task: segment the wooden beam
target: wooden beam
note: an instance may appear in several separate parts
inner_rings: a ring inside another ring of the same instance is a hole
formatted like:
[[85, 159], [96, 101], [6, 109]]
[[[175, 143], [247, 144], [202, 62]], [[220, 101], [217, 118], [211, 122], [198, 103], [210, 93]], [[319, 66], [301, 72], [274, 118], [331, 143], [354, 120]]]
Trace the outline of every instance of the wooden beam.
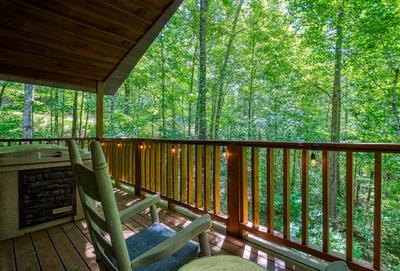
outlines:
[[103, 137], [104, 129], [103, 117], [104, 109], [104, 82], [98, 81], [97, 80], [96, 89], [96, 137], [98, 138]]
[[353, 222], [354, 219], [353, 214], [353, 176], [353, 153], [349, 151], [350, 152], [346, 152], [346, 260], [351, 261], [353, 260]]

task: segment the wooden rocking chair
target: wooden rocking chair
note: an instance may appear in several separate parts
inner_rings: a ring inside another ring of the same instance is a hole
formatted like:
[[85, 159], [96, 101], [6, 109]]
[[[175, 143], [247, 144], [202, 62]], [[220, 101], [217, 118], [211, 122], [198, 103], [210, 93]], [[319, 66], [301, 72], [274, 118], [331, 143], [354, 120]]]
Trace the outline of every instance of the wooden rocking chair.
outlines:
[[[210, 256], [210, 250], [206, 231], [211, 227], [211, 220], [209, 215], [205, 215], [195, 220], [188, 226], [177, 233], [159, 222], [155, 204], [160, 200], [158, 195], [149, 196], [130, 207], [120, 212], [118, 210], [106, 161], [99, 142], [92, 142], [92, 156], [93, 170], [83, 165], [76, 144], [72, 140], [68, 141], [71, 162], [76, 179], [79, 193], [88, 227], [97, 258], [103, 270], [120, 270], [124, 271], [133, 270], [149, 271], [162, 270], [176, 270], [186, 263], [196, 258], [199, 252], [199, 245], [191, 239], [199, 237], [200, 248], [202, 256]], [[145, 229], [128, 238], [124, 239], [121, 223], [147, 208], [150, 208], [153, 223]], [[102, 206], [102, 213], [97, 210], [95, 202]], [[105, 236], [110, 236], [110, 242]]]

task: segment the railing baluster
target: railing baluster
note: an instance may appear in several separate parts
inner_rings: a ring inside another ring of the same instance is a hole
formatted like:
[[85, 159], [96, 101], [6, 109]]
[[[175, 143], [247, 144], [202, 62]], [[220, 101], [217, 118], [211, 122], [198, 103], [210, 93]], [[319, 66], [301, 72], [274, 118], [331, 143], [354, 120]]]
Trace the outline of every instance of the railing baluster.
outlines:
[[247, 148], [243, 147], [239, 149], [239, 162], [241, 178], [240, 186], [241, 196], [240, 194], [241, 214], [241, 221], [244, 225], [248, 223], [248, 188], [247, 184], [248, 184], [247, 163], [246, 149]]
[[155, 172], [156, 170], [155, 177], [156, 181], [155, 179], [156, 184], [155, 191], [157, 192], [161, 192], [161, 169], [160, 152], [161, 143], [156, 143], [155, 146]]
[[302, 151], [302, 244], [304, 245], [308, 245], [308, 240], [309, 214], [309, 165], [308, 152], [305, 148]]
[[188, 193], [187, 198], [188, 196], [188, 204], [193, 204], [194, 202], [194, 196], [193, 173], [193, 151], [194, 145], [188, 145], [187, 155], [188, 157], [188, 176], [187, 181]]
[[324, 252], [328, 252], [329, 248], [329, 198], [328, 167], [328, 154], [327, 150], [323, 150], [322, 153], [322, 193], [323, 201], [322, 199], [323, 211], [323, 220], [322, 245], [322, 249]]
[[252, 171], [252, 177], [251, 175], [252, 183], [252, 226], [256, 228], [260, 227], [259, 226], [259, 208], [260, 204], [259, 187], [259, 153], [258, 148], [253, 147], [252, 150], [252, 160], [251, 158], [252, 167], [251, 165]]
[[288, 149], [283, 149], [283, 234], [284, 238], [289, 239], [290, 239], [290, 150]]
[[179, 148], [180, 150], [179, 144], [173, 144], [173, 151], [172, 155], [173, 163], [173, 198], [174, 200], [178, 200], [179, 198], [178, 177], [178, 166]]
[[202, 205], [202, 160], [202, 145], [197, 145], [196, 148], [196, 207], [201, 209]]
[[121, 171], [121, 178], [122, 180], [126, 180], [127, 179], [126, 172], [126, 162], [127, 158], [126, 153], [126, 142], [121, 142], [121, 147], [120, 145], [121, 153], [121, 166], [122, 170]]
[[212, 148], [208, 145], [205, 145], [204, 150], [204, 207], [207, 212], [211, 209], [211, 200], [210, 173], [210, 148]]
[[141, 165], [142, 160], [141, 158], [143, 150], [140, 148], [144, 148], [143, 147], [142, 143], [138, 142], [137, 141], [134, 145], [134, 153], [135, 161], [134, 159], [135, 171], [135, 193], [136, 195], [140, 195], [140, 188], [142, 183], [141, 182], [142, 179], [141, 178], [142, 172], [141, 174], [142, 164]]
[[166, 195], [167, 193], [167, 176], [166, 157], [166, 144], [162, 143], [160, 145], [161, 164], [161, 193], [162, 195]]
[[148, 190], [150, 187], [150, 156], [151, 146], [151, 142], [147, 142], [145, 152], [145, 186]]
[[151, 144], [150, 155], [150, 189], [151, 191], [155, 191], [155, 144], [153, 143]]
[[381, 268], [381, 192], [381, 173], [382, 156], [381, 152], [375, 152], [374, 167], [374, 225], [374, 248], [373, 267], [378, 270]]
[[187, 182], [187, 145], [185, 144], [181, 144], [180, 159], [180, 201], [186, 203], [187, 201], [187, 192], [186, 188]]
[[145, 158], [145, 154], [147, 147], [147, 142], [145, 142], [144, 144], [143, 142], [142, 148], [140, 152], [140, 159], [141, 171], [140, 169], [141, 175], [141, 183], [140, 181], [141, 187], [145, 187], [145, 180], [146, 170], [145, 163], [146, 159]]
[[353, 258], [353, 153], [349, 151], [346, 154], [346, 259], [351, 262]]
[[167, 151], [166, 149], [167, 155], [167, 196], [170, 198], [174, 197], [173, 196], [173, 170], [172, 151], [172, 144], [167, 144]]
[[267, 220], [267, 229], [268, 233], [273, 233], [274, 231], [274, 150], [270, 148], [267, 148], [266, 153], [266, 174], [267, 202], [266, 206], [267, 208], [266, 212]]
[[213, 189], [214, 209], [214, 214], [219, 215], [220, 213], [220, 146], [214, 146], [213, 170]]
[[135, 183], [135, 178], [136, 170], [135, 163], [136, 165], [135, 157], [136, 159], [135, 150], [135, 145], [133, 141], [130, 141], [129, 147], [130, 149], [130, 160], [129, 165], [130, 171], [129, 180], [130, 178], [130, 182], [133, 186]]

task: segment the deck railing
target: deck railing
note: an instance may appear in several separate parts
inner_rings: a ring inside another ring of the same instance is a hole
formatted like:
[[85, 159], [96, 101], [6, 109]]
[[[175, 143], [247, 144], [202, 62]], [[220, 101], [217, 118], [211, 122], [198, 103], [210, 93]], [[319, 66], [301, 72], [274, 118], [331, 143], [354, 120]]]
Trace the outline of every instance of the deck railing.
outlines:
[[[209, 213], [213, 218], [226, 224], [227, 233], [241, 237], [250, 233], [270, 241], [287, 246], [328, 261], [345, 260], [353, 270], [377, 270], [381, 269], [382, 167], [382, 155], [388, 153], [400, 154], [400, 144], [358, 144], [270, 142], [169, 140], [100, 138], [112, 178], [134, 186], [137, 192], [157, 193], [171, 204], [185, 207], [197, 213]], [[354, 161], [353, 156], [358, 153], [372, 153], [374, 157], [373, 176], [374, 189], [373, 226], [373, 259], [371, 263], [353, 258], [354, 208]], [[346, 243], [345, 256], [330, 250], [329, 238], [330, 232], [329, 163], [333, 153], [345, 155], [345, 218]], [[322, 236], [321, 247], [317, 247], [309, 242], [310, 166], [320, 164], [322, 175]], [[301, 153], [299, 162], [301, 183], [301, 239], [291, 236], [291, 207], [291, 170], [290, 157], [293, 152]], [[278, 165], [282, 190], [282, 230], [276, 228], [276, 212], [274, 202]], [[0, 142], [12, 142], [7, 144], [26, 142], [59, 143], [66, 139], [37, 139], [33, 140], [19, 139]], [[265, 170], [265, 188], [260, 189], [260, 166]], [[265, 217], [260, 217], [261, 209], [260, 196], [265, 197]], [[91, 139], [76, 139], [83, 146], [88, 146]], [[314, 161], [316, 152], [321, 162]]]
[[90, 142], [96, 138], [77, 138], [79, 137], [74, 138], [70, 137], [72, 138], [31, 138], [5, 139], [1, 139], [0, 137], [0, 147], [8, 146], [21, 145], [27, 144], [31, 145], [38, 144], [47, 144], [62, 145], [67, 146], [67, 142], [69, 139], [73, 139], [78, 146], [82, 149], [89, 149]]
[[[263, 142], [229, 141], [156, 140], [144, 139], [115, 139], [105, 138], [101, 140], [107, 159], [113, 177], [136, 187], [138, 191], [158, 194], [172, 204], [183, 206], [197, 213], [209, 213], [214, 219], [224, 222], [228, 233], [239, 237], [251, 233], [270, 241], [287, 246], [329, 261], [346, 260], [352, 269], [381, 270], [381, 215], [382, 155], [386, 153], [400, 153], [400, 144], [354, 144], [320, 143]], [[353, 157], [354, 153], [374, 153], [374, 196], [373, 259], [371, 263], [353, 258], [354, 209], [354, 182]], [[344, 255], [331, 251], [329, 241], [330, 232], [329, 196], [329, 160], [333, 153], [345, 155], [345, 165], [346, 251]], [[309, 243], [309, 185], [309, 172], [311, 164], [315, 165], [316, 161], [310, 161], [311, 153], [314, 157], [316, 152], [320, 160], [322, 175], [322, 243], [320, 248]], [[290, 206], [291, 174], [290, 154], [296, 151], [300, 153], [301, 191], [301, 238], [297, 240], [291, 236], [290, 222], [291, 218]], [[274, 198], [276, 194], [274, 182], [278, 179], [274, 172], [278, 164], [281, 170], [283, 211], [283, 226], [281, 231], [275, 228]], [[260, 224], [260, 199], [261, 193], [265, 193], [266, 202], [264, 224]], [[265, 178], [266, 188], [260, 191], [260, 172], [261, 160], [266, 171]], [[221, 191], [226, 191], [227, 197], [223, 198]], [[226, 211], [221, 209], [227, 205]]]

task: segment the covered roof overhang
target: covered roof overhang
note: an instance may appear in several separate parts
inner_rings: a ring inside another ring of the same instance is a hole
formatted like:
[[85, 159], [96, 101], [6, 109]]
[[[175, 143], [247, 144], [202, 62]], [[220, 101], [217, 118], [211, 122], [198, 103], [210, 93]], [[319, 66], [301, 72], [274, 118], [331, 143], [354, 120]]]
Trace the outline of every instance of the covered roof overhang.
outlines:
[[104, 82], [105, 94], [114, 94], [147, 49], [179, 6], [182, 0], [35, 0], [0, 0], [0, 80], [4, 80], [95, 92], [97, 82]]

